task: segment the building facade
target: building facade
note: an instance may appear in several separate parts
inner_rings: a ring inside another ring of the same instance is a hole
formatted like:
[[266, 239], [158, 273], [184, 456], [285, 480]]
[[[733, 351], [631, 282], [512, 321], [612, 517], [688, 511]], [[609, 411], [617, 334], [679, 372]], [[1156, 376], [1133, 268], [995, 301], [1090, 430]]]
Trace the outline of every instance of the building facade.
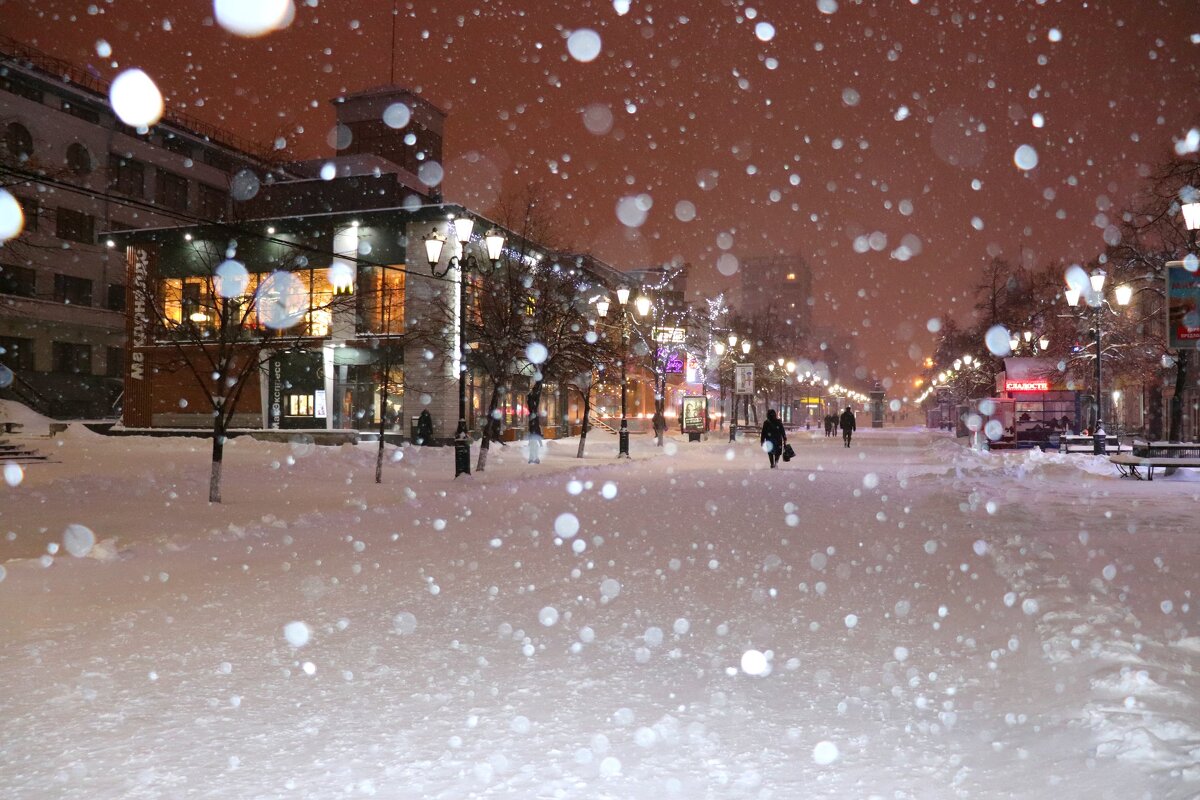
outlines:
[[799, 342], [811, 331], [812, 274], [806, 259], [799, 254], [776, 254], [767, 256], [753, 256], [742, 259], [740, 271], [741, 278], [740, 297], [737, 306], [739, 312], [748, 315], [769, 314], [777, 318], [790, 341]]
[[[612, 270], [593, 261], [546, 252], [459, 206], [432, 203], [407, 207], [293, 215], [225, 224], [132, 231], [111, 235], [126, 259], [128, 343], [123, 421], [125, 428], [207, 428], [213, 423], [212, 394], [240, 392], [230, 428], [309, 430], [382, 430], [408, 436], [423, 410], [432, 415], [434, 440], [451, 440], [458, 420], [459, 337], [465, 336], [467, 427], [477, 433], [486, 417], [492, 384], [477, 362], [478, 325], [472, 325], [486, 281], [499, 279], [457, 270], [463, 259], [485, 262], [483, 231], [500, 229], [508, 242], [498, 267], [534, 274], [539, 270], [577, 270], [585, 304], [588, 287], [604, 287]], [[502, 439], [521, 438], [528, 423], [527, 395], [537, 370], [518, 360], [504, 378], [498, 410]], [[578, 434], [583, 404], [566, 382], [546, 381], [539, 413], [546, 438]], [[454, 242], [454, 220], [474, 219], [474, 236], [463, 250], [451, 245], [430, 266], [426, 241], [436, 234]], [[520, 304], [531, 316], [538, 298], [521, 296]]]
[[125, 264], [121, 254], [109, 250], [100, 234], [105, 231], [177, 224], [182, 220], [221, 220], [231, 211], [230, 188], [232, 177], [245, 169], [264, 179], [280, 166], [249, 143], [181, 115], [170, 115], [144, 134], [117, 121], [107, 102], [107, 85], [83, 70], [8, 39], [0, 39], [0, 125], [5, 137], [0, 153], [0, 182], [21, 204], [25, 221], [24, 234], [0, 247], [0, 361], [14, 372], [14, 383], [0, 392], [54, 417], [113, 417], [120, 406], [125, 338]]

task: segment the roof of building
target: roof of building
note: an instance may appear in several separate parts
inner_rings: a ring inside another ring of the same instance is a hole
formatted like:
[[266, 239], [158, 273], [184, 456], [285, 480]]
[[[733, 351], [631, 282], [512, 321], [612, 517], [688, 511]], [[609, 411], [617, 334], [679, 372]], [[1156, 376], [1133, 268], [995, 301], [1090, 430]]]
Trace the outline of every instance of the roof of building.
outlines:
[[[37, 73], [48, 83], [61, 87], [69, 87], [91, 96], [102, 105], [108, 106], [109, 82], [93, 70], [84, 69], [69, 61], [51, 55], [39, 49], [0, 34], [0, 62], [8, 62], [23, 70]], [[194, 137], [238, 152], [272, 166], [280, 162], [278, 155], [261, 143], [228, 131], [180, 110], [167, 108], [156, 127], [167, 126]]]

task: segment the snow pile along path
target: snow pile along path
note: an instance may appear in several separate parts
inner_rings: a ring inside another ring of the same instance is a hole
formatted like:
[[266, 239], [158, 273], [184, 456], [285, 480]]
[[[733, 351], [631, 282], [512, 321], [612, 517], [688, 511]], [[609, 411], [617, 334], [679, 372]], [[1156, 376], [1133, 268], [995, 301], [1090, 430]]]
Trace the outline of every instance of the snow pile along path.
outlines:
[[[227, 459], [228, 505], [204, 504], [204, 441], [93, 439], [64, 442], [56, 463], [5, 490], [5, 545], [14, 555], [0, 584], [0, 696], [5, 697], [0, 779], [11, 797], [623, 797], [1195, 797], [1199, 652], [1192, 594], [1200, 553], [1192, 523], [1200, 494], [1185, 482], [1133, 483], [1074, 461], [972, 454], [933, 434], [864, 430], [850, 450], [822, 437], [794, 437], [798, 458], [774, 471], [754, 443], [670, 441], [661, 452], [638, 438], [634, 462], [616, 463], [612, 437], [598, 437], [584, 463], [573, 460], [575, 441], [554, 442], [532, 468], [518, 446], [498, 451], [493, 472], [453, 480], [449, 450], [405, 448], [390, 459], [384, 486], [374, 486], [371, 447], [305, 448], [237, 440]], [[72, 522], [111, 542], [99, 560], [84, 533], [62, 534]]]

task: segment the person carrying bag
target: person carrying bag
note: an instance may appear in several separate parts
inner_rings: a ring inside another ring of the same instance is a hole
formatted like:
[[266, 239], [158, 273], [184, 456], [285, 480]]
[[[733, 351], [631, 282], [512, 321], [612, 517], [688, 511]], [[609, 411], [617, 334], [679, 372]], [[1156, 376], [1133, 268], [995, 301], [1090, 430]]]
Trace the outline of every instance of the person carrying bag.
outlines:
[[783, 453], [786, 440], [786, 435], [782, 421], [778, 417], [775, 409], [770, 409], [764, 422], [760, 438], [760, 444], [767, 453], [769, 458], [770, 468], [776, 468], [778, 462]]

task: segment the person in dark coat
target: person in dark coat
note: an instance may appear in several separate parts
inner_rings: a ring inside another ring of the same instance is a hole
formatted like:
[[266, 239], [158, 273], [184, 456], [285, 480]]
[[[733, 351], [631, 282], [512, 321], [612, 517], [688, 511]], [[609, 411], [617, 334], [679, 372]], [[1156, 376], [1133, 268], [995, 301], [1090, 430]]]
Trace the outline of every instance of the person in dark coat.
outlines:
[[417, 444], [422, 445], [426, 445], [430, 444], [433, 433], [433, 425], [431, 416], [426, 408], [421, 413], [418, 418], [416, 436], [417, 434]]
[[760, 439], [760, 443], [766, 451], [769, 458], [770, 468], [775, 468], [782, 454], [784, 444], [786, 440], [786, 435], [782, 421], [778, 417], [774, 409], [769, 409], [767, 413], [767, 417], [763, 425]]
[[856, 422], [854, 414], [850, 407], [847, 407], [845, 411], [840, 415], [839, 424], [844, 439], [845, 447], [849, 448], [851, 445], [851, 440], [853, 432], [856, 428]]
[[833, 430], [834, 426], [833, 421], [833, 415], [827, 414], [824, 418], [825, 437], [828, 437], [832, 435]]

